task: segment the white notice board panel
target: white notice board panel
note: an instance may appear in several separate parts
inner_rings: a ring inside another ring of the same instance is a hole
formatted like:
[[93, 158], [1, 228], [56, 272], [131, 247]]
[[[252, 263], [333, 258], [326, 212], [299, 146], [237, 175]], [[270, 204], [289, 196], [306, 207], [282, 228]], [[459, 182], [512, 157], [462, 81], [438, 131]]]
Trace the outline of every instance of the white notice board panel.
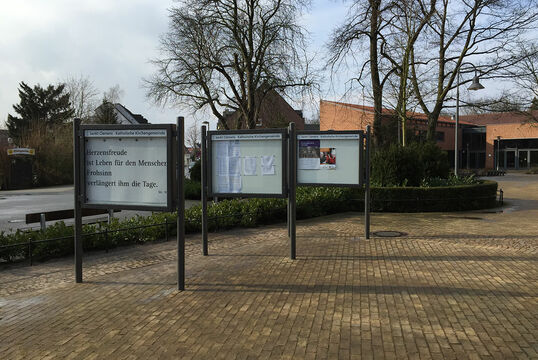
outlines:
[[84, 172], [82, 176], [85, 195], [84, 205], [147, 207], [156, 207], [163, 208], [169, 206], [169, 196], [168, 192], [170, 179], [168, 168], [169, 155], [168, 150], [169, 129], [92, 129], [84, 130]]
[[283, 132], [266, 132], [258, 133], [254, 130], [250, 132], [244, 132], [232, 134], [215, 133], [209, 132], [210, 155], [209, 170], [211, 193], [215, 195], [273, 195], [284, 196], [284, 139]]
[[333, 134], [322, 133], [318, 134], [297, 134], [297, 183], [311, 185], [315, 184], [356, 185], [360, 185], [360, 159], [361, 135], [358, 133], [350, 133], [346, 134], [338, 133]]

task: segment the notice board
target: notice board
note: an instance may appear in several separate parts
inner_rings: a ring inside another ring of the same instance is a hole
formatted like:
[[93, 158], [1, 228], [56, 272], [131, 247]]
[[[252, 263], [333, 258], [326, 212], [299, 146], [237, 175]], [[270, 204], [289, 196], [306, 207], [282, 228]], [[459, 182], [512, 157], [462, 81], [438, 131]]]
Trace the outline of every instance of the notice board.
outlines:
[[297, 185], [319, 185], [360, 186], [362, 173], [361, 168], [361, 163], [363, 144], [363, 133], [360, 131], [350, 131], [300, 132], [297, 132]]
[[173, 125], [113, 126], [84, 125], [80, 127], [83, 135], [81, 151], [83, 157], [81, 169], [83, 196], [82, 207], [101, 208], [165, 210], [172, 210], [173, 176], [173, 170], [172, 137]]
[[248, 130], [226, 131], [208, 131], [208, 187], [210, 195], [252, 197], [286, 197], [285, 179], [286, 169], [285, 155], [286, 151], [285, 130], [274, 129], [276, 130]]

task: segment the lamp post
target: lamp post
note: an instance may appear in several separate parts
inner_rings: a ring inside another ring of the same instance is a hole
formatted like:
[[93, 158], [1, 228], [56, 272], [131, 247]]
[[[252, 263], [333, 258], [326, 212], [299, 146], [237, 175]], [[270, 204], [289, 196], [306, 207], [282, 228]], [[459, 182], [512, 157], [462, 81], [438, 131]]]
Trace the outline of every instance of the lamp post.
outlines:
[[[455, 157], [454, 174], [457, 178], [458, 174], [458, 139], [459, 117], [459, 86], [461, 83], [461, 78], [460, 69], [458, 69], [457, 76], [457, 84], [456, 91], [457, 89], [456, 106], [455, 132]], [[479, 82], [479, 78], [477, 74], [478, 73], [476, 68], [473, 64], [469, 64], [472, 65], [475, 71], [475, 76], [474, 76], [471, 84], [468, 88], [468, 90], [479, 90], [485, 88]]]
[[499, 171], [500, 155], [500, 145], [501, 135], [497, 136], [497, 142], [498, 144], [497, 149], [496, 166], [496, 171]]

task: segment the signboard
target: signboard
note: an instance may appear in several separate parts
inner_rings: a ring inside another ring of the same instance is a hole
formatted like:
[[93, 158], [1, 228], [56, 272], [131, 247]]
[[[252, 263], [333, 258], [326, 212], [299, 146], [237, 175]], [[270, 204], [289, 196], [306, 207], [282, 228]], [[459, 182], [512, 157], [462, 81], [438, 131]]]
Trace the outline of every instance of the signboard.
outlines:
[[286, 169], [285, 154], [285, 130], [271, 129], [273, 130], [245, 130], [208, 132], [208, 156], [209, 160], [208, 171], [208, 186], [210, 195], [250, 197], [261, 197], [265, 196], [286, 197], [285, 178]]
[[9, 156], [18, 155], [29, 155], [34, 156], [35, 154], [35, 149], [29, 148], [10, 148], [12, 149], [7, 149], [7, 153]]
[[168, 211], [172, 209], [173, 175], [172, 135], [173, 125], [112, 126], [82, 125], [81, 130], [83, 137], [82, 148], [83, 156], [81, 173], [84, 198], [81, 206], [95, 208], [101, 207], [123, 209], [140, 209]]
[[347, 186], [359, 186], [362, 184], [361, 179], [361, 167], [360, 160], [362, 157], [363, 135], [362, 131], [348, 131], [306, 132], [297, 131], [297, 181], [298, 185], [324, 185]]

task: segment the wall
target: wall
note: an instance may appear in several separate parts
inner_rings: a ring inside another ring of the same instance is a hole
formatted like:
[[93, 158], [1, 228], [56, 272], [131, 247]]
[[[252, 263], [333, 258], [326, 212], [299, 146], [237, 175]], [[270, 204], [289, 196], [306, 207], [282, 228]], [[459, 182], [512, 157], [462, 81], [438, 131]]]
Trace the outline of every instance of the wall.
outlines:
[[[367, 125], [373, 126], [374, 113], [371, 107], [365, 107], [357, 105], [320, 100], [320, 131], [333, 130], [365, 130]], [[444, 133], [444, 140], [436, 142], [442, 150], [454, 150], [454, 123], [446, 117], [441, 117], [436, 130]], [[413, 113], [409, 115], [417, 117], [417, 121], [411, 120], [407, 122], [407, 129], [417, 131], [427, 131], [427, 121], [424, 114]], [[384, 121], [389, 121], [390, 116], [393, 116], [391, 110], [383, 109], [383, 113]], [[459, 132], [461, 140], [461, 128]], [[461, 150], [461, 143], [459, 147]]]
[[494, 169], [494, 157], [495, 151], [494, 146], [494, 142], [497, 138], [497, 136], [501, 136], [501, 141], [507, 139], [538, 138], [538, 124], [523, 124], [512, 123], [508, 124], [496, 124], [486, 125], [486, 168], [490, 169]]

